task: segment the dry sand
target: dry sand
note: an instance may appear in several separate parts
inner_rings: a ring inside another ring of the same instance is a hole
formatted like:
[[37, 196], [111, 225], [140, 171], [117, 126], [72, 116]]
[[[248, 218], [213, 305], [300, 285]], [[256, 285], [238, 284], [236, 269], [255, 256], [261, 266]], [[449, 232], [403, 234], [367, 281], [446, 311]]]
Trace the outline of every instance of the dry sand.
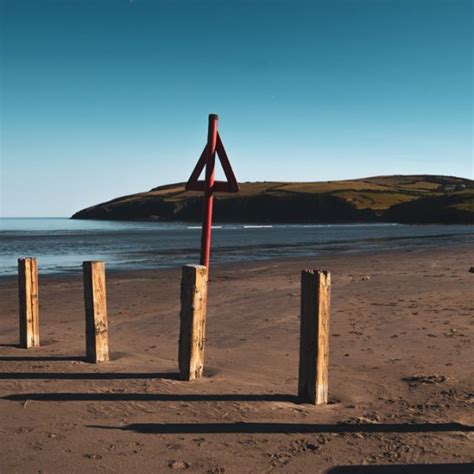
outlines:
[[[263, 262], [213, 267], [209, 295], [205, 378], [192, 382], [176, 381], [180, 270], [108, 274], [108, 297], [112, 361], [97, 366], [81, 361], [84, 354], [84, 319], [81, 277], [40, 277], [40, 307], [42, 348], [34, 350], [17, 349], [17, 287], [15, 279], [0, 280], [0, 473], [75, 472], [170, 472], [177, 471], [213, 473], [316, 472], [362, 472], [426, 472], [421, 464], [445, 463], [436, 472], [472, 472], [473, 413], [469, 411], [473, 388], [473, 300], [474, 274], [467, 272], [474, 263], [474, 252], [466, 248], [453, 248]], [[330, 346], [329, 405], [319, 407], [296, 404], [299, 324], [299, 275], [301, 268], [323, 268], [332, 271], [333, 284]], [[400, 465], [417, 465], [413, 470], [403, 471]], [[397, 464], [396, 471], [381, 467]]]

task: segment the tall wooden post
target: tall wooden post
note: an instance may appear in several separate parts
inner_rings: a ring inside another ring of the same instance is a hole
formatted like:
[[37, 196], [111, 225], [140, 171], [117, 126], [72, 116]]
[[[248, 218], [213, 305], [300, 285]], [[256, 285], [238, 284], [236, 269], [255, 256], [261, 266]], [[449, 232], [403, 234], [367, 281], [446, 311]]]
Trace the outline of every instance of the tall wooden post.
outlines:
[[306, 270], [301, 273], [301, 313], [299, 373], [298, 396], [301, 403], [324, 404], [328, 402], [328, 363], [329, 341], [330, 293], [331, 282], [330, 273], [326, 271]]
[[107, 309], [106, 300], [105, 267], [104, 262], [100, 261], [85, 261], [83, 265], [84, 293], [85, 303], [86, 325], [86, 360], [93, 363], [109, 361], [108, 334]]
[[202, 265], [185, 265], [182, 271], [181, 294], [180, 330], [179, 345], [179, 365], [180, 379], [189, 381], [201, 377], [203, 373], [204, 363], [205, 328], [206, 322], [207, 300], [208, 272], [207, 267]]
[[39, 324], [38, 282], [38, 271], [36, 258], [27, 257], [18, 259], [19, 306], [19, 332], [20, 346], [24, 348], [40, 347]]

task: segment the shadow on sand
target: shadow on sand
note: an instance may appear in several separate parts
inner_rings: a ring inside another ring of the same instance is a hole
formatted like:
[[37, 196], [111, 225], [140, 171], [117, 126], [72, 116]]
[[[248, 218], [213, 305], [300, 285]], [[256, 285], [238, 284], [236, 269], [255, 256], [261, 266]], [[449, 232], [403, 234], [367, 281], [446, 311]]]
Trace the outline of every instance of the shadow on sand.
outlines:
[[469, 432], [474, 431], [474, 427], [456, 423], [424, 423], [380, 424], [352, 424], [348, 423], [328, 424], [277, 423], [235, 422], [237, 423], [206, 423], [202, 424], [186, 423], [153, 423], [131, 424], [119, 427], [90, 425], [91, 428], [112, 429], [131, 431], [138, 433], [151, 434], [217, 434], [240, 433], [251, 434], [292, 433], [407, 433], [452, 432]]
[[354, 465], [340, 466], [329, 469], [325, 474], [412, 474], [472, 474], [474, 471], [474, 463], [457, 463], [455, 464], [412, 464], [378, 465]]
[[[18, 401], [92, 401], [107, 401], [111, 402], [116, 401], [120, 402], [127, 401], [140, 401], [144, 402], [149, 401], [194, 401], [198, 402], [203, 401], [229, 401], [256, 402], [263, 401], [297, 402], [297, 397], [292, 395], [284, 394], [178, 394], [156, 393], [27, 393], [23, 394], [15, 394], [2, 397], [3, 400]], [[155, 374], [130, 374], [131, 376], [140, 375], [146, 375], [145, 379]], [[87, 375], [97, 375], [98, 377], [109, 374], [84, 374]], [[121, 378], [122, 374], [110, 374]], [[177, 379], [177, 374], [164, 374], [167, 375], [172, 375]]]
[[86, 361], [85, 356], [0, 356], [0, 361], [19, 361], [34, 362], [39, 361], [37, 362], [50, 361]]
[[109, 380], [132, 379], [168, 379], [177, 380], [179, 373], [118, 373], [102, 373], [98, 372], [90, 373], [67, 373], [45, 372], [11, 372], [9, 373], [0, 373], [0, 379], [29, 379], [34, 380], [38, 379], [77, 380]]

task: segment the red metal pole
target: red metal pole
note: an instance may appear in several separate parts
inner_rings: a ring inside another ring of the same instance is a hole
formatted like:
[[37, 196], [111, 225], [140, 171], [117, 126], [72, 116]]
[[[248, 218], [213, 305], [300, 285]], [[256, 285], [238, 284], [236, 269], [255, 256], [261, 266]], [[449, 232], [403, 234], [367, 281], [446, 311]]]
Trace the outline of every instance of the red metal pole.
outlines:
[[207, 143], [208, 157], [206, 167], [204, 205], [201, 244], [200, 264], [206, 266], [209, 271], [210, 252], [213, 205], [213, 190], [215, 178], [215, 158], [217, 139], [217, 128], [218, 116], [215, 114], [209, 114], [208, 139]]

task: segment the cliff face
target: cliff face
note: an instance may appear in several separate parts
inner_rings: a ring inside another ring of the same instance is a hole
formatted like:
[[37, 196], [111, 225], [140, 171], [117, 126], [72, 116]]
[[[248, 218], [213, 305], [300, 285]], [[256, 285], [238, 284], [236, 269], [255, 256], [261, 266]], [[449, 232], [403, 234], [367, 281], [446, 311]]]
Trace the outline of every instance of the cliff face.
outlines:
[[[304, 183], [242, 183], [240, 193], [216, 195], [214, 210], [214, 221], [253, 222], [372, 222], [378, 221], [416, 223], [474, 223], [474, 182], [460, 177], [427, 176], [389, 176], [343, 181]], [[71, 218], [80, 219], [148, 219], [194, 221], [200, 220], [202, 213], [202, 197], [200, 193], [185, 191], [183, 183], [155, 188], [147, 192], [118, 198], [77, 212]]]
[[384, 215], [389, 221], [404, 223], [442, 223], [457, 224], [474, 223], [474, 192], [460, 192], [446, 195], [432, 197], [422, 198], [390, 207]]
[[[337, 222], [374, 220], [378, 217], [372, 209], [358, 209], [342, 198], [336, 195], [324, 194], [306, 194], [268, 195], [264, 194], [240, 199], [226, 199], [216, 201], [214, 209], [216, 220], [225, 221], [272, 222]], [[202, 206], [200, 202], [197, 216], [201, 215]]]

